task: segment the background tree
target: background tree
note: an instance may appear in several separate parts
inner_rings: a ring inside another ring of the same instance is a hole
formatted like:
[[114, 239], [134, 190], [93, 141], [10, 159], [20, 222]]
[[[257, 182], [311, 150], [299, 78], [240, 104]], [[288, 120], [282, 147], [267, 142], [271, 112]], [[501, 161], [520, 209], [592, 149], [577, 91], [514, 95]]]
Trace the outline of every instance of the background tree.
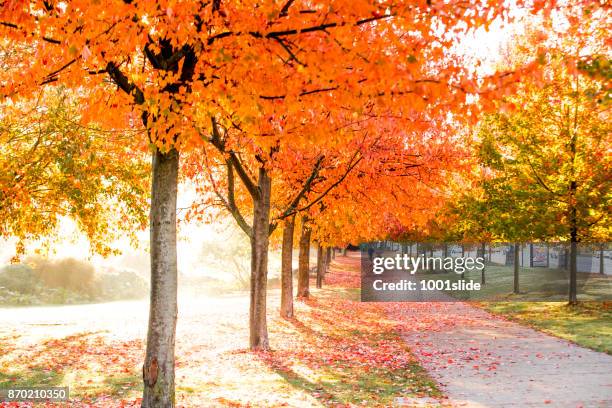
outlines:
[[93, 123], [81, 125], [77, 102], [68, 91], [60, 89], [41, 93], [36, 100], [22, 102], [17, 106], [3, 105], [0, 120], [0, 237], [18, 237], [18, 254], [23, 252], [27, 241], [55, 236], [60, 217], [69, 217], [75, 220], [79, 228], [89, 239], [92, 252], [108, 255], [114, 250], [109, 244], [120, 232], [135, 239], [135, 232], [145, 228], [150, 168], [134, 139], [139, 130], [105, 130]]
[[[577, 279], [576, 258], [578, 242], [609, 240], [612, 234], [609, 209], [611, 204], [610, 157], [607, 153], [610, 149], [609, 80], [598, 73], [585, 75], [579, 71], [585, 59], [599, 58], [598, 53], [607, 54], [603, 35], [592, 35], [599, 32], [603, 15], [592, 13], [585, 16], [585, 24], [570, 27], [563, 38], [572, 38], [571, 43], [552, 35], [549, 49], [538, 57], [547, 64], [544, 76], [540, 81], [525, 81], [517, 93], [500, 101], [503, 112], [486, 116], [478, 126], [478, 140], [479, 158], [483, 168], [477, 182], [479, 186], [464, 197], [456, 207], [465, 218], [465, 225], [478, 225], [478, 229], [488, 232], [498, 239], [523, 242], [530, 240], [565, 240], [570, 244], [570, 270], [569, 303], [577, 302]], [[520, 59], [533, 50], [533, 43], [523, 40], [511, 51], [514, 58]]]

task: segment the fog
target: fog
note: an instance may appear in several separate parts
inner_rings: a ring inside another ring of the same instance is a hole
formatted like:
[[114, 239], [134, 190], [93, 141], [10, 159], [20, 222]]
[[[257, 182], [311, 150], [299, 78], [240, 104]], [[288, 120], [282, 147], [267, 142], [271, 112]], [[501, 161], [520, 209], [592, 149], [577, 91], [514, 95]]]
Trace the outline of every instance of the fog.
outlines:
[[[87, 239], [79, 232], [75, 223], [68, 218], [61, 218], [57, 237], [29, 243], [25, 254], [20, 256], [19, 263], [10, 266], [11, 260], [15, 255], [15, 239], [0, 241], [0, 304], [28, 306], [52, 303], [62, 304], [100, 302], [114, 300], [141, 299], [147, 297], [149, 282], [149, 230], [139, 232], [136, 246], [126, 238], [114, 241], [112, 247], [121, 249], [121, 254], [105, 257], [91, 253]], [[248, 238], [235, 224], [232, 219], [224, 218], [214, 224], [192, 223], [179, 223], [178, 252], [179, 289], [186, 294], [209, 295], [224, 295], [248, 289], [250, 269], [250, 247]], [[269, 256], [269, 283], [271, 288], [278, 288], [280, 271], [280, 245], [272, 243]], [[297, 255], [293, 265], [297, 268]]]

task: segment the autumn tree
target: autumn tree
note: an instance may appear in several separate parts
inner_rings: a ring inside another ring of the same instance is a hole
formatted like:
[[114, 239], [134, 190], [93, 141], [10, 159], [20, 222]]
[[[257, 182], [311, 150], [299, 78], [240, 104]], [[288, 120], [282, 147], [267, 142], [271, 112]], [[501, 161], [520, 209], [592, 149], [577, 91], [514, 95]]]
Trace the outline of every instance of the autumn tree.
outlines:
[[28, 241], [54, 236], [61, 217], [72, 217], [89, 240], [93, 252], [106, 255], [114, 251], [109, 244], [121, 232], [135, 239], [135, 232], [146, 226], [146, 214], [150, 169], [133, 138], [139, 129], [104, 130], [92, 122], [86, 126], [80, 124], [80, 116], [74, 96], [64, 90], [42, 92], [36, 100], [21, 102], [16, 106], [3, 105], [0, 121], [0, 237], [18, 237], [18, 254], [23, 252]]
[[443, 117], [438, 120], [423, 120], [420, 128], [411, 132], [391, 132], [380, 138], [377, 144], [371, 148], [357, 168], [348, 177], [346, 182], [323, 200], [322, 205], [311, 210], [313, 236], [326, 247], [341, 246], [371, 241], [397, 238], [399, 231], [418, 230], [423, 238], [432, 232], [427, 230], [448, 198], [442, 189], [455, 172], [461, 172], [464, 168], [463, 162], [465, 155], [464, 148], [458, 139], [454, 128], [444, 124]]
[[[562, 36], [551, 34], [550, 47], [545, 53], [542, 49], [539, 59], [546, 65], [545, 76], [539, 81], [526, 81], [517, 93], [504, 99], [500, 103], [504, 111], [486, 116], [478, 127], [478, 142], [479, 156], [482, 167], [477, 188], [466, 194], [456, 207], [464, 217], [464, 223], [486, 231], [497, 239], [522, 242], [530, 240], [566, 240], [570, 247], [570, 260], [569, 303], [574, 304], [577, 300], [577, 242], [608, 241], [611, 235], [609, 213], [611, 196], [609, 143], [608, 136], [611, 132], [609, 116], [609, 79], [601, 75], [601, 70], [583, 69], [586, 61], [598, 60], [607, 53], [604, 43], [605, 34], [600, 31], [603, 14], [585, 13], [582, 24], [570, 27]], [[519, 46], [513, 50], [515, 58], [521, 58], [533, 49], [531, 43], [524, 39], [516, 42]], [[575, 16], [570, 15], [567, 21], [574, 21]]]
[[[410, 126], [414, 117], [424, 110], [446, 112], [451, 109], [465, 113], [466, 88], [473, 86], [472, 82], [461, 83], [465, 71], [443, 53], [452, 41], [427, 43], [423, 39], [433, 35], [433, 25], [440, 23], [454, 26], [459, 21], [430, 13], [429, 6], [419, 13], [392, 5], [391, 13], [380, 11], [380, 5], [362, 4], [363, 8], [335, 9], [336, 18], [343, 22], [320, 23], [327, 19], [314, 8], [303, 14], [297, 3], [289, 2], [287, 15], [281, 12], [280, 26], [295, 16], [305, 29], [276, 30], [257, 34], [227, 33], [230, 42], [243, 44], [249, 50], [245, 53], [223, 47], [220, 61], [231, 67], [231, 74], [221, 78], [227, 84], [210, 104], [193, 102], [197, 109], [193, 117], [202, 140], [211, 144], [227, 170], [228, 195], [223, 199], [238, 223], [252, 240], [252, 289], [250, 314], [251, 348], [268, 348], [265, 314], [268, 236], [272, 225], [270, 215], [274, 168], [287, 149], [287, 145], [304, 146], [313, 142], [327, 144], [339, 140], [351, 140], [356, 137], [355, 125], [359, 124], [359, 132], [370, 130], [374, 133], [382, 131], [380, 122], [391, 118]], [[238, 212], [233, 197], [238, 178], [252, 205], [253, 222], [248, 225], [243, 214]], [[240, 95], [238, 85], [246, 78], [251, 80], [248, 94]], [[426, 66], [417, 64], [419, 59], [432, 61], [436, 56], [441, 61]], [[262, 51], [255, 55], [254, 44], [260, 45], [260, 36], [269, 41], [261, 42]], [[403, 83], [390, 83], [387, 78], [407, 78]], [[284, 75], [284, 81], [274, 81], [280, 72]], [[274, 50], [272, 59], [260, 58]], [[344, 45], [348, 37], [352, 39], [351, 47]], [[476, 8], [477, 13], [488, 13], [484, 9]], [[240, 61], [248, 58], [248, 64], [242, 65]]]

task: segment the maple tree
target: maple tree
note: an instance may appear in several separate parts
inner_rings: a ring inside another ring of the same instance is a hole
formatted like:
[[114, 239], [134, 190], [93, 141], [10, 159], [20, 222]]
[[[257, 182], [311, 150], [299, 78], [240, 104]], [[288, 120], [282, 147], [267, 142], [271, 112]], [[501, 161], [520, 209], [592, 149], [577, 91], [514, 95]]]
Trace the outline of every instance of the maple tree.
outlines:
[[432, 226], [449, 197], [444, 186], [454, 177], [467, 169], [465, 148], [457, 134], [457, 130], [453, 125], [445, 124], [443, 118], [430, 118], [418, 128], [411, 131], [398, 132], [379, 140], [377, 146], [364, 156], [364, 160], [349, 177], [348, 181], [326, 199], [322, 210], [313, 211], [313, 218], [317, 223], [315, 237], [327, 246], [338, 246], [391, 238], [406, 238], [406, 231], [419, 231], [419, 239], [430, 239], [433, 235]]
[[[609, 77], [601, 75], [601, 66], [595, 74], [592, 70], [580, 70], [586, 60], [599, 61], [605, 53], [605, 34], [601, 32], [602, 20], [608, 18], [605, 14], [588, 13], [582, 25], [570, 27], [561, 37], [553, 32], [550, 39], [551, 45], [539, 58], [547, 62], [544, 78], [536, 82], [527, 80], [521, 86], [518, 92], [500, 101], [502, 112], [485, 116], [477, 128], [477, 147], [481, 167], [472, 189], [463, 193], [463, 199], [454, 204], [454, 210], [460, 219], [459, 224], [463, 232], [472, 236], [484, 234], [501, 241], [558, 240], [570, 242], [569, 265], [570, 269], [569, 302], [574, 305], [577, 300], [577, 242], [605, 242], [611, 238], [609, 211], [611, 197], [609, 141], [608, 136], [611, 131], [608, 111], [610, 98]], [[521, 58], [534, 49], [531, 40], [538, 32], [516, 41], [513, 58]], [[515, 244], [515, 258], [520, 249]], [[515, 275], [519, 265], [515, 261]], [[515, 278], [515, 292], [519, 284]], [[572, 34], [570, 43], [567, 34]]]
[[81, 125], [74, 97], [64, 90], [45, 91], [36, 100], [20, 102], [17, 106], [3, 105], [0, 120], [0, 223], [0, 237], [18, 237], [17, 254], [21, 255], [25, 249], [26, 242], [57, 235], [56, 230], [61, 216], [72, 217], [89, 240], [92, 251], [105, 255], [115, 251], [108, 243], [121, 232], [135, 239], [135, 232], [146, 226], [146, 214], [150, 168], [137, 151], [133, 138], [136, 131], [125, 130], [113, 131], [104, 130], [92, 123], [85, 126]]
[[[373, 13], [374, 17], [339, 26], [335, 23], [316, 25], [303, 31], [290, 30], [268, 32], [267, 36], [280, 42], [287, 58], [273, 59], [273, 67], [259, 67], [259, 59], [249, 55], [249, 71], [242, 72], [242, 80], [250, 75], [253, 80], [250, 98], [257, 97], [256, 111], [246, 111], [249, 104], [234, 94], [238, 81], [229, 85], [212, 103], [219, 108], [215, 112], [209, 104], [198, 101], [193, 104], [199, 106], [194, 117], [200, 138], [214, 147], [205, 152], [205, 166], [224, 167], [227, 179], [225, 185], [227, 195], [216, 194], [251, 240], [252, 250], [251, 308], [251, 348], [268, 348], [268, 342], [265, 318], [268, 237], [275, 224], [270, 216], [275, 169], [284, 168], [277, 164], [291, 157], [286, 145], [296, 148], [315, 146], [324, 151], [343, 139], [347, 144], [361, 133], [397, 132], [402, 122], [404, 126], [420, 129], [417, 118], [426, 109], [434, 114], [451, 110], [466, 113], [466, 87], [474, 86], [473, 81], [462, 82], [462, 76], [469, 75], [442, 52], [453, 42], [449, 40], [424, 44], [421, 36], [432, 36], [432, 24], [449, 22], [429, 11], [417, 15], [427, 21], [423, 31], [407, 49], [406, 32], [399, 27], [407, 22], [412, 29], [418, 27], [410, 10], [409, 16]], [[281, 210], [280, 219], [294, 214], [290, 207], [297, 204], [310, 187], [307, 178], [286, 210]], [[335, 38], [333, 48], [338, 54], [336, 62], [327, 51], [323, 61], [318, 60], [326, 48], [321, 45], [322, 37], [309, 34], [323, 31], [324, 44], [330, 43], [329, 37]], [[417, 63], [415, 44], [423, 47], [418, 50], [423, 56], [440, 58], [439, 65], [422, 66]], [[282, 90], [274, 90], [280, 83], [272, 81], [271, 73], [277, 74], [281, 68], [287, 72]], [[253, 223], [247, 223], [240, 205], [252, 205]], [[342, 45], [347, 30], [352, 32], [355, 44], [350, 48]], [[233, 66], [238, 59], [223, 48], [223, 60]], [[336, 76], [318, 87], [314, 86], [322, 75]], [[389, 78], [407, 78], [409, 90], [404, 83], [390, 83]], [[392, 130], [380, 125], [388, 121], [397, 122]], [[246, 200], [235, 198], [240, 192], [245, 193]], [[221, 182], [213, 178], [209, 181], [213, 186]], [[484, 23], [485, 19], [474, 22], [470, 20], [470, 24]], [[318, 14], [313, 9], [304, 14]], [[242, 187], [237, 187], [235, 180], [240, 180]], [[258, 93], [252, 93], [260, 87], [265, 87]], [[283, 40], [286, 35], [293, 40]], [[493, 7], [493, 14], [500, 12]]]

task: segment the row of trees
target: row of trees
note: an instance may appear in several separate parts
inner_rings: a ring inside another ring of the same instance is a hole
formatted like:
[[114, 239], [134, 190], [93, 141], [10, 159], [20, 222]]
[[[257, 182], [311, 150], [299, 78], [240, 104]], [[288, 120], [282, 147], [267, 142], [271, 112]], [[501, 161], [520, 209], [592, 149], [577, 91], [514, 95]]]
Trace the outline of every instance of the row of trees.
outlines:
[[497, 101], [499, 112], [483, 116], [473, 132], [474, 162], [473, 178], [463, 178], [455, 194], [458, 199], [449, 206], [454, 227], [444, 231], [456, 239], [526, 242], [530, 241], [569, 242], [569, 304], [577, 303], [577, 242], [608, 242], [612, 237], [610, 211], [612, 200], [611, 164], [610, 79], [608, 34], [605, 27], [610, 15], [603, 10], [583, 14], [580, 25], [570, 16], [564, 23], [571, 24], [561, 35], [544, 24], [545, 31], [538, 30], [517, 38], [514, 46], [506, 51], [505, 65], [514, 65], [524, 60], [539, 38], [548, 33], [547, 48], [540, 51], [539, 58], [546, 62], [543, 77], [536, 80], [525, 79], [516, 92]]
[[[448, 200], [442, 187], [470, 171], [463, 128], [475, 124], [481, 111], [516, 87], [517, 81], [540, 77], [546, 61], [530, 58], [485, 78], [468, 68], [454, 46], [470, 31], [509, 15], [504, 1], [489, 1], [483, 4], [353, 0], [264, 2], [107, 0], [92, 3], [80, 0], [66, 2], [17, 0], [4, 3], [0, 13], [0, 29], [3, 35], [0, 89], [4, 110], [26, 106], [50, 88], [65, 87], [78, 103], [78, 126], [99, 128], [129, 137], [106, 137], [96, 144], [78, 143], [82, 158], [89, 154], [95, 162], [140, 165], [143, 151], [152, 153], [149, 227], [151, 234], [151, 304], [143, 375], [145, 407], [174, 406], [174, 345], [177, 311], [176, 206], [179, 178], [184, 177], [197, 185], [200, 198], [189, 216], [206, 219], [211, 206], [223, 206], [251, 241], [250, 348], [269, 348], [266, 318], [267, 257], [271, 234], [283, 227], [283, 315], [291, 316], [290, 255], [296, 230], [300, 232], [300, 266], [298, 295], [308, 295], [308, 250], [312, 239], [322, 248], [385, 236], [398, 227], [432, 232], [425, 227]], [[567, 13], [572, 16], [595, 12], [588, 2], [571, 8], [553, 2], [518, 2], [536, 14]], [[132, 220], [147, 206], [126, 200], [130, 196], [116, 187], [106, 197], [126, 203], [121, 214]], [[86, 167], [86, 174], [99, 174], [96, 188], [123, 185], [111, 169]], [[22, 228], [24, 238], [40, 232], [16, 215], [2, 233], [9, 236]], [[1, 194], [16, 195], [6, 185], [31, 198], [11, 175], [2, 184]], [[566, 66], [582, 62], [597, 74], [593, 60], [570, 57]], [[126, 171], [128, 186], [147, 180]], [[60, 166], [59, 179], [71, 173]], [[120, 154], [110, 162], [108, 152]]]

